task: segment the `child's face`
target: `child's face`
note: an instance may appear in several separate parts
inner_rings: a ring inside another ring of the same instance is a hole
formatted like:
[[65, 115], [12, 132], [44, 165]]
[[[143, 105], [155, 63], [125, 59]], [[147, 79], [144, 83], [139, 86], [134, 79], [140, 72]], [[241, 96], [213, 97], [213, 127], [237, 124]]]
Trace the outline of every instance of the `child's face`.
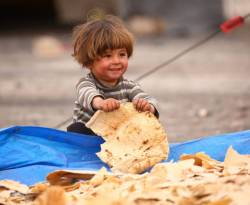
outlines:
[[121, 77], [126, 71], [128, 66], [128, 57], [127, 52], [125, 48], [120, 48], [122, 49], [115, 49], [111, 50], [109, 49], [104, 52], [98, 59], [94, 60], [93, 64], [90, 67], [91, 71], [98, 80], [109, 85], [115, 85]]

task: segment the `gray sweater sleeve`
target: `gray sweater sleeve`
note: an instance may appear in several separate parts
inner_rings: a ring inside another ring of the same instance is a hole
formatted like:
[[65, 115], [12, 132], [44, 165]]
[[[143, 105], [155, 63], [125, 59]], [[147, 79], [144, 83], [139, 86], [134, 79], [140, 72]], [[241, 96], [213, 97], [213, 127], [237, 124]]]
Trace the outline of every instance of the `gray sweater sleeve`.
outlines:
[[155, 114], [156, 117], [159, 117], [159, 108], [158, 103], [156, 99], [152, 97], [141, 89], [141, 87], [138, 83], [131, 81], [129, 81], [128, 84], [129, 98], [131, 102], [132, 100], [142, 98], [146, 100], [152, 105], [153, 105], [156, 111]]
[[95, 83], [90, 79], [86, 78], [82, 78], [76, 85], [77, 99], [80, 105], [83, 106], [84, 110], [85, 110], [88, 112], [95, 112], [91, 104], [94, 97], [99, 96], [103, 97], [102, 95], [96, 87]]

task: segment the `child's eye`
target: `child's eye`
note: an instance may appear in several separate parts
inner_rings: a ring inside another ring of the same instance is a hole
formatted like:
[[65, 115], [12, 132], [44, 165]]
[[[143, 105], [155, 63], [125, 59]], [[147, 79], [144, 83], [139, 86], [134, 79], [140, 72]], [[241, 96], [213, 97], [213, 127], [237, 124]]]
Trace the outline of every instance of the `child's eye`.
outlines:
[[127, 56], [127, 53], [125, 52], [123, 52], [119, 54], [121, 55], [119, 56], [123, 57]]
[[111, 54], [105, 54], [101, 57], [110, 58], [111, 56]]

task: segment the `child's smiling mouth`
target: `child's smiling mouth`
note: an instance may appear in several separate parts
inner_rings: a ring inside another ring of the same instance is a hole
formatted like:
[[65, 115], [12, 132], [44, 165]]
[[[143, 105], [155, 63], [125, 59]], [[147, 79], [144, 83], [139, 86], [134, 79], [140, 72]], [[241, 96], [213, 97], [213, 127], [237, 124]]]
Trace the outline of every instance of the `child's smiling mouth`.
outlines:
[[112, 72], [121, 71], [124, 69], [120, 67], [118, 68], [113, 68], [107, 69]]

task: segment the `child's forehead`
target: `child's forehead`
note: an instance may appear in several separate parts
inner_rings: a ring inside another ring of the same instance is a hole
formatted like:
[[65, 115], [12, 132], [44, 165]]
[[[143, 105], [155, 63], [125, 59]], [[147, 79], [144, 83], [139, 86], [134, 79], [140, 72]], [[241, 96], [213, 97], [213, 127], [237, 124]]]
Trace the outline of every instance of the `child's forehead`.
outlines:
[[109, 49], [105, 49], [104, 52], [104, 53], [109, 52], [116, 52], [125, 51], [126, 52], [127, 51], [126, 48], [116, 48], [112, 49], [108, 48]]

